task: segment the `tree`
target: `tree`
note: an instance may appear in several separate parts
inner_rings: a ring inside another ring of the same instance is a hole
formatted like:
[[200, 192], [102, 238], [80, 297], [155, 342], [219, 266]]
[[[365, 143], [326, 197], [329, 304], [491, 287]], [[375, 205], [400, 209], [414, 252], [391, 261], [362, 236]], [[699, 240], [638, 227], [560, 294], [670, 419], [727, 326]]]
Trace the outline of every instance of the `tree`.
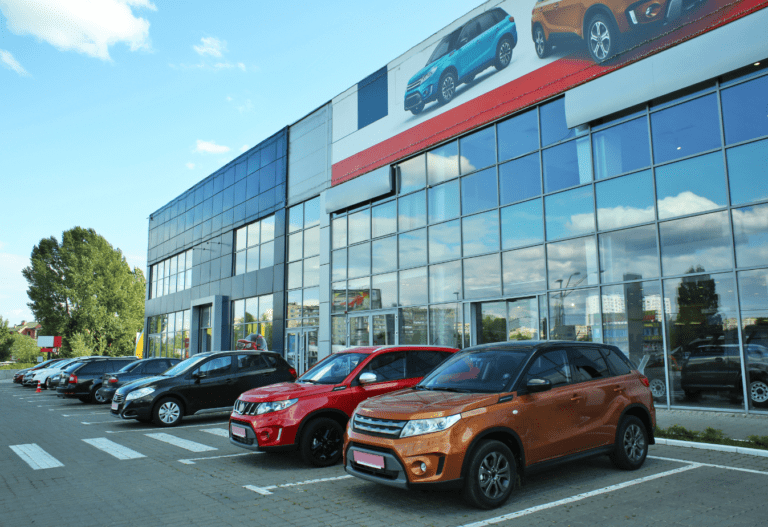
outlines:
[[40, 349], [37, 345], [36, 341], [30, 337], [16, 333], [14, 333], [12, 337], [12, 344], [10, 348], [11, 353], [17, 362], [24, 363], [33, 363], [37, 361], [37, 358], [41, 356]]
[[124, 355], [133, 354], [135, 335], [143, 328], [145, 280], [140, 268], [131, 270], [120, 250], [115, 248], [93, 230], [76, 227], [63, 233], [61, 245], [55, 237], [42, 239], [33, 249], [30, 260], [31, 264], [22, 271], [29, 285], [27, 293], [31, 301], [28, 305], [41, 325], [43, 334], [64, 336], [62, 355], [71, 356], [75, 353], [71, 344], [76, 343], [78, 353], [87, 348], [100, 355]]
[[0, 361], [6, 361], [10, 359], [11, 353], [10, 349], [13, 342], [12, 331], [9, 327], [9, 323], [0, 316]]

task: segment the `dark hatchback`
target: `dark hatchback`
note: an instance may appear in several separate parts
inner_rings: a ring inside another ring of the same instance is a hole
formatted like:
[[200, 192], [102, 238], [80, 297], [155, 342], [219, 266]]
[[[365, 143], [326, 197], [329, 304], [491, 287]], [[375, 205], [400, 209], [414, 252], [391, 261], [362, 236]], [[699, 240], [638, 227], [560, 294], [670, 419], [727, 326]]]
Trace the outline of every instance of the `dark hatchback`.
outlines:
[[132, 362], [116, 372], [112, 373], [105, 373], [102, 377], [101, 387], [98, 394], [106, 401], [111, 401], [118, 388], [124, 385], [140, 379], [158, 375], [179, 363], [182, 359], [170, 358], [149, 358]]
[[54, 363], [63, 360], [61, 357], [56, 359], [50, 359], [35, 366], [28, 368], [23, 369], [16, 372], [13, 377], [13, 382], [17, 384], [22, 384], [25, 374], [31, 371], [36, 371], [50, 366]]
[[64, 398], [77, 398], [82, 402], [87, 403], [92, 401], [101, 404], [108, 402], [102, 399], [98, 392], [101, 385], [102, 377], [104, 373], [117, 371], [129, 363], [137, 361], [137, 357], [100, 357], [98, 358], [89, 358], [68, 367], [63, 373], [57, 389], [57, 396]]
[[184, 416], [230, 411], [240, 395], [247, 390], [280, 382], [296, 380], [296, 371], [278, 354], [273, 352], [241, 350], [197, 354], [181, 362], [161, 375], [133, 382], [119, 388], [113, 397], [111, 412], [113, 416], [124, 419], [136, 419], [142, 422], [153, 421], [160, 426], [176, 426]]

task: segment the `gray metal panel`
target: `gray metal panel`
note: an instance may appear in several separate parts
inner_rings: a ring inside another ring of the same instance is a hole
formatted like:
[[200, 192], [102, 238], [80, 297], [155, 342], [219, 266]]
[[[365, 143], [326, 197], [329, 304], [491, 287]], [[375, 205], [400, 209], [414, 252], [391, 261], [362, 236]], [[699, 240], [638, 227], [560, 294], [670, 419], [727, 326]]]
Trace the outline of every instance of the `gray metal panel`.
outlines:
[[331, 139], [329, 121], [331, 112], [329, 105], [325, 105], [289, 128], [289, 154], [287, 196], [289, 206], [313, 197], [330, 185], [330, 157]]
[[327, 214], [389, 193], [393, 191], [393, 179], [390, 166], [384, 166], [361, 176], [355, 178], [350, 181], [329, 189], [325, 193], [325, 211]]
[[[568, 91], [565, 96], [566, 121], [569, 127], [581, 125], [636, 105], [718, 76], [768, 57], [768, 39], [765, 34], [768, 23], [768, 9], [764, 9], [659, 53]], [[732, 46], [726, 43], [739, 43]]]

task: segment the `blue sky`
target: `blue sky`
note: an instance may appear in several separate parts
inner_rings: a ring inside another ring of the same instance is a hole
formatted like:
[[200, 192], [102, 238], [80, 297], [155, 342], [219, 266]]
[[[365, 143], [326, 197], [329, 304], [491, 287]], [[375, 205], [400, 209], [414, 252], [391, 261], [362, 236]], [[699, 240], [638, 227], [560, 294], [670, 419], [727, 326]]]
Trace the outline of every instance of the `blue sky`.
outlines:
[[53, 236], [60, 240], [62, 232], [75, 226], [93, 228], [146, 273], [147, 223], [148, 215], [250, 147], [297, 120], [480, 4], [482, 0], [445, 0], [437, 4], [403, 0], [299, 2], [234, 1], [64, 0], [0, 0], [0, 316], [15, 324], [32, 319], [21, 269], [28, 264], [32, 248], [42, 238]]

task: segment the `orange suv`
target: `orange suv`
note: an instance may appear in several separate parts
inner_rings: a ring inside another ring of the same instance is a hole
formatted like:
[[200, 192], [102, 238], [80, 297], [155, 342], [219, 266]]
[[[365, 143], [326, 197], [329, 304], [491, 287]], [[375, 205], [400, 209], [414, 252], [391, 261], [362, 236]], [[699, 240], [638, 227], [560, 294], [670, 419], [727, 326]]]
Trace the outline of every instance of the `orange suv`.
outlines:
[[621, 51], [620, 41], [622, 34], [642, 28], [654, 27], [679, 18], [707, 0], [537, 0], [532, 13], [532, 36], [537, 54], [541, 58], [548, 56], [553, 45], [576, 38], [586, 41], [590, 54], [595, 62], [600, 63]]
[[647, 378], [641, 375], [617, 347], [594, 343], [529, 341], [488, 344], [467, 349], [449, 358], [413, 388], [365, 400], [358, 406], [347, 428], [344, 447], [345, 472], [366, 480], [401, 488], [462, 488], [468, 503], [484, 509], [501, 506], [510, 496], [518, 481], [528, 472], [558, 462], [607, 453], [617, 467], [629, 470], [638, 469], [645, 461], [649, 444], [654, 444], [655, 410]]

